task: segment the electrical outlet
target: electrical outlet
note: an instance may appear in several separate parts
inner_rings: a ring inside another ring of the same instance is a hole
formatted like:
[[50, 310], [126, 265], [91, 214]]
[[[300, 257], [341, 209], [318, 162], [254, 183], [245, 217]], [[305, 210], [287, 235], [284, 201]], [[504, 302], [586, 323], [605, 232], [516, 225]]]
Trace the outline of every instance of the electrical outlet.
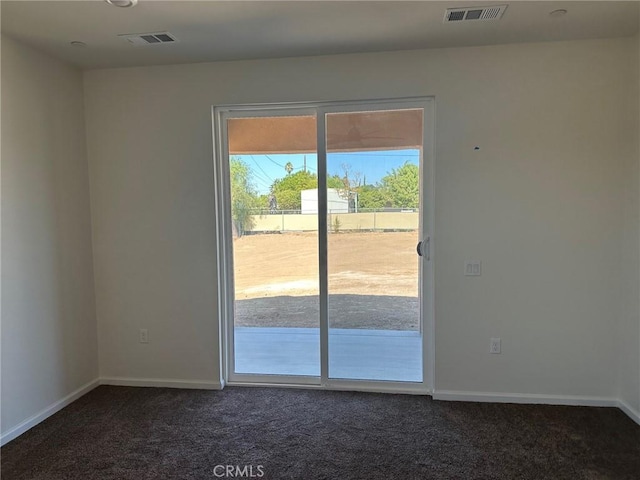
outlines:
[[139, 343], [148, 343], [148, 330], [146, 329], [140, 329], [139, 332]]
[[481, 262], [479, 261], [466, 261], [465, 263], [464, 274], [466, 276], [481, 276]]
[[499, 338], [491, 338], [490, 341], [490, 346], [489, 353], [494, 354], [500, 354], [501, 352], [501, 339]]

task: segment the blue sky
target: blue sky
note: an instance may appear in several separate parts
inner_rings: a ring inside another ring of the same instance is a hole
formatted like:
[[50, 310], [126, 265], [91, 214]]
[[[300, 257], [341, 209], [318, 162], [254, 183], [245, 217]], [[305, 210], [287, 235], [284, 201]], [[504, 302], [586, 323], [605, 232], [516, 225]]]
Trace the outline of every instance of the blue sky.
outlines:
[[[413, 149], [409, 150], [397, 150], [358, 152], [351, 152], [329, 153], [327, 159], [328, 175], [338, 174], [343, 177], [342, 164], [349, 164], [353, 173], [359, 172], [361, 178], [366, 179], [366, 184], [374, 184], [391, 170], [400, 166], [407, 162], [418, 165], [419, 159], [419, 150]], [[264, 194], [269, 193], [269, 188], [275, 179], [287, 175], [284, 166], [288, 161], [293, 164], [295, 172], [303, 169], [305, 155], [299, 154], [275, 154], [271, 155], [238, 155], [251, 169], [253, 173], [253, 182], [259, 193]], [[307, 168], [310, 172], [317, 173], [317, 154], [306, 154]]]

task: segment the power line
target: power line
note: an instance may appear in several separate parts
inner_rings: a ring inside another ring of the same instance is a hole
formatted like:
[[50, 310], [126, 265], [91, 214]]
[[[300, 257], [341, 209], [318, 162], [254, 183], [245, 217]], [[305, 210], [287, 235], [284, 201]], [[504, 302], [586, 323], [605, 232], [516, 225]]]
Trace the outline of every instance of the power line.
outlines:
[[332, 152], [327, 155], [338, 155], [359, 156], [363, 156], [386, 157], [418, 157], [420, 153], [412, 154], [381, 154], [375, 153], [353, 152]]
[[259, 177], [256, 176], [256, 183], [263, 187], [270, 187], [271, 185], [271, 183], [267, 181], [266, 182], [263, 178]]
[[258, 181], [260, 182], [256, 182], [259, 189], [268, 190], [271, 188], [271, 183], [267, 182], [263, 180]]
[[265, 154], [263, 154], [267, 159], [276, 165], [282, 168], [285, 168], [285, 166], [280, 164], [267, 155]]
[[[294, 167], [293, 171], [294, 170], [301, 170], [305, 169], [305, 167], [304, 166], [300, 166], [298, 167]], [[308, 165], [306, 167], [306, 170], [316, 170]]]
[[[251, 159], [264, 175], [264, 176], [260, 175], [254, 171], [253, 174], [257, 180], [261, 181], [262, 188], [268, 191], [270, 190], [272, 185], [273, 185], [274, 181], [262, 168], [255, 160], [251, 154], [250, 156]], [[265, 178], [266, 175], [266, 180]]]
[[255, 159], [253, 155], [249, 155], [251, 159], [254, 163], [265, 176], [270, 182], [271, 182], [275, 181], [270, 177], [270, 175], [266, 173]]
[[273, 182], [272, 181], [264, 177], [264, 175], [260, 174], [260, 173], [253, 170], [251, 170], [251, 175], [261, 182], [266, 184], [270, 184]]
[[260, 182], [256, 182], [257, 189], [260, 191], [269, 191], [271, 186], [272, 185], [268, 183], [263, 181], [263, 180], [258, 181]]

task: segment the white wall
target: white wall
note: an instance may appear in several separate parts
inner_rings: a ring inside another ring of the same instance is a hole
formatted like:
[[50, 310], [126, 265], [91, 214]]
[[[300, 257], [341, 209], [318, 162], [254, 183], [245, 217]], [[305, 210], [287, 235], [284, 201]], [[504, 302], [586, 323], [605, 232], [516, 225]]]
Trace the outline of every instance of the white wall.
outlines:
[[[629, 252], [625, 264], [625, 282], [622, 290], [624, 310], [620, 325], [619, 334], [619, 398], [624, 403], [623, 408], [630, 411], [640, 422], [640, 316], [638, 306], [640, 302], [640, 267], [638, 263], [639, 251], [630, 249], [632, 245], [640, 246], [637, 225], [640, 210], [638, 206], [640, 201], [637, 184], [634, 192], [632, 184], [640, 181], [640, 172], [637, 161], [626, 183], [628, 194], [625, 213], [625, 221], [626, 231], [624, 251]], [[636, 115], [640, 115], [640, 33], [637, 37], [638, 47], [638, 55], [635, 60], [636, 72], [636, 88], [635, 97], [630, 97], [630, 102], [635, 101], [639, 107]], [[636, 130], [636, 156], [640, 156], [640, 135]]]
[[[438, 390], [616, 397], [618, 390], [618, 323], [638, 315], [636, 300], [622, 301], [628, 280], [637, 281], [637, 216], [637, 162], [637, 102], [628, 102], [637, 92], [637, 39], [617, 39], [450, 49], [90, 71], [84, 75], [93, 227], [101, 376], [218, 382], [218, 331], [216, 313], [214, 202], [210, 107], [215, 104], [376, 98], [435, 95], [437, 108], [435, 277], [436, 281], [436, 386]], [[483, 261], [483, 277], [462, 276], [465, 258]], [[503, 355], [487, 354], [491, 336], [502, 337]], [[149, 328], [149, 345], [138, 344], [139, 327]]]
[[1, 181], [2, 235], [1, 257], [2, 267], [1, 416], [3, 442], [26, 420], [42, 419], [36, 415], [97, 378], [97, 336], [94, 295], [88, 177], [83, 110], [82, 74], [3, 35], [1, 43], [2, 161]]
[[[623, 408], [640, 422], [640, 314], [638, 306], [640, 302], [640, 266], [638, 262], [639, 252], [637, 248], [633, 250], [632, 245], [640, 246], [640, 239], [638, 233], [638, 219], [640, 214], [638, 190], [637, 185], [632, 185], [640, 181], [640, 171], [637, 160], [631, 167], [631, 173], [625, 183], [627, 195], [625, 206], [625, 241], [623, 249], [627, 253], [623, 264], [624, 280], [623, 287], [621, 291], [621, 302], [623, 309], [621, 320], [618, 332], [619, 338], [619, 364], [618, 368], [619, 388], [618, 395], [623, 404]], [[636, 87], [635, 96], [630, 98], [630, 102], [636, 102], [639, 106], [636, 116], [640, 115], [640, 35], [637, 36], [638, 54], [635, 60], [636, 72]], [[640, 156], [640, 135], [636, 130], [636, 144], [635, 157]]]

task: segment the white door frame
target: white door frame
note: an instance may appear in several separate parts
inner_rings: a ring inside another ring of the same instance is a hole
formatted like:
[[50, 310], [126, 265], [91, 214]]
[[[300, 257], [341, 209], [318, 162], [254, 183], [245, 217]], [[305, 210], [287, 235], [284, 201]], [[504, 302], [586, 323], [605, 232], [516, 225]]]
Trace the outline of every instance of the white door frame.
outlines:
[[[435, 101], [433, 97], [411, 97], [409, 98], [329, 102], [317, 102], [216, 106], [212, 108], [216, 230], [216, 255], [217, 265], [220, 365], [221, 384], [246, 385], [263, 385], [330, 389], [425, 394], [432, 393], [435, 382], [435, 337], [434, 272], [435, 234], [434, 230], [435, 202], [434, 179], [435, 147]], [[320, 333], [321, 377], [234, 374], [231, 367], [234, 353], [233, 322], [234, 290], [231, 210], [227, 200], [230, 196], [228, 149], [225, 124], [227, 118], [266, 116], [317, 115], [317, 141], [318, 172], [326, 172], [326, 146], [325, 139], [326, 113], [404, 109], [423, 108], [423, 146], [420, 167], [421, 196], [420, 221], [420, 240], [428, 240], [428, 255], [420, 258], [420, 308], [422, 337], [423, 383], [340, 379], [333, 379], [328, 377], [329, 359], [328, 345], [329, 333], [327, 306], [328, 283], [327, 270], [327, 217], [326, 206], [327, 202], [326, 175], [318, 175], [318, 223], [320, 282]]]

